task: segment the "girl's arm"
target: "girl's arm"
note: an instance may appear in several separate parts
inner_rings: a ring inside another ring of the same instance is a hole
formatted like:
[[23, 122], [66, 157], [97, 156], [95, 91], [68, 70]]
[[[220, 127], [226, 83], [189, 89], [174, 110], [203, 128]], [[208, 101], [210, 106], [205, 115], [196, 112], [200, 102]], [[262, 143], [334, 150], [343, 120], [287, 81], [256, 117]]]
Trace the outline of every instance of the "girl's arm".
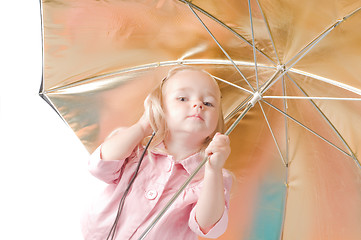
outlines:
[[223, 214], [225, 207], [225, 200], [223, 178], [222, 169], [224, 164], [230, 153], [230, 145], [228, 136], [217, 133], [207, 148], [205, 153], [209, 155], [209, 160], [205, 166], [205, 172], [204, 181], [200, 196], [197, 202], [196, 207], [196, 219], [198, 223], [202, 230], [207, 232], [210, 229], [219, 221]]
[[102, 145], [101, 153], [102, 155], [102, 159], [106, 161], [124, 159], [128, 157], [143, 138], [149, 135], [152, 131], [146, 116], [145, 113], [138, 122], [130, 127], [122, 130], [105, 140], [105, 141]]

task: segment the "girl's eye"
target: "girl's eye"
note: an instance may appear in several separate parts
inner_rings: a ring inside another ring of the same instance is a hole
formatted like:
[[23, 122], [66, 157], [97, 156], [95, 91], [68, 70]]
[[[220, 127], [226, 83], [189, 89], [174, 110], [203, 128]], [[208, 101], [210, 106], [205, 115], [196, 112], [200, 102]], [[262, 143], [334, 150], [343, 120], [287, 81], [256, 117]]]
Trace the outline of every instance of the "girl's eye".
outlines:
[[186, 97], [178, 97], [177, 99], [180, 101], [186, 101], [187, 100]]
[[203, 102], [204, 105], [209, 107], [213, 107], [213, 104], [210, 102]]

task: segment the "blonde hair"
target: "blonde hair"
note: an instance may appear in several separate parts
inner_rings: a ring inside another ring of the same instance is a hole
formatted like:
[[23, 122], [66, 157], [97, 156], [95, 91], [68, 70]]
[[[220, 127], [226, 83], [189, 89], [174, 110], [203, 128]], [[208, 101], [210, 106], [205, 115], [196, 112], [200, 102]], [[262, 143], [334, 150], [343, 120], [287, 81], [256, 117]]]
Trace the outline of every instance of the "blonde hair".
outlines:
[[[207, 74], [210, 78], [214, 80], [215, 84], [218, 85], [215, 79], [207, 72], [201, 69], [189, 66], [179, 66], [181, 67], [176, 67], [169, 70], [168, 74], [156, 88], [150, 93], [145, 101], [145, 110], [149, 118], [150, 124], [152, 128], [156, 133], [156, 134], [149, 148], [153, 149], [162, 142], [163, 142], [167, 135], [168, 131], [165, 119], [165, 114], [163, 110], [163, 87], [166, 82], [174, 75], [179, 72], [188, 70], [193, 71], [199, 71]], [[215, 133], [217, 132], [224, 133], [224, 122], [222, 109], [220, 104], [219, 111], [218, 122], [215, 130], [205, 141], [201, 150], [205, 149]]]

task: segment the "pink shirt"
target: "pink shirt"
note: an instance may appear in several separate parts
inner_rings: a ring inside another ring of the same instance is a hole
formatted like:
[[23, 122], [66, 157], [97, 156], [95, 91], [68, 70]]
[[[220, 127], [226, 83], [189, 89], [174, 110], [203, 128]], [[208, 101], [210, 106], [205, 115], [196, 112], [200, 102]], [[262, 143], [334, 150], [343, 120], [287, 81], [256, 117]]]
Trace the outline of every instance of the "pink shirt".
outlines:
[[[175, 162], [172, 156], [153, 150], [151, 160], [146, 153], [138, 174], [128, 194], [119, 220], [115, 240], [138, 239], [143, 232], [149, 225], [187, 178], [195, 169], [202, 160], [199, 153], [191, 156], [181, 161]], [[124, 160], [108, 161], [101, 160], [100, 146], [91, 156], [89, 162], [89, 170], [93, 175], [109, 184], [102, 195], [90, 208], [82, 222], [82, 229], [85, 240], [105, 240], [113, 224], [120, 200], [134, 172], [140, 157], [142, 150], [137, 155], [134, 151], [131, 156]], [[185, 240], [198, 239], [197, 235], [209, 238], [216, 238], [223, 234], [227, 228], [230, 191], [232, 180], [231, 175], [223, 169], [226, 205], [222, 218], [206, 233], [202, 232], [195, 218], [195, 205], [199, 196], [203, 181], [204, 167], [191, 182], [148, 234], [145, 239], [158, 240], [167, 239], [178, 240]]]

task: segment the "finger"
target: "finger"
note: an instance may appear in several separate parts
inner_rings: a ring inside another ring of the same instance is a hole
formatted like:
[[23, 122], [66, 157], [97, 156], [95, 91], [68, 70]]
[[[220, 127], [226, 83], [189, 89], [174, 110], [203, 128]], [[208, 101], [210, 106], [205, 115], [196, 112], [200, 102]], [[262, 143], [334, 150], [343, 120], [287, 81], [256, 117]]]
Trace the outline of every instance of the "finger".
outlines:
[[224, 138], [220, 139], [214, 139], [214, 141], [212, 141], [209, 145], [210, 148], [219, 147], [229, 147], [230, 145], [230, 143], [228, 139], [227, 138]]
[[229, 136], [222, 134], [217, 132], [214, 136], [212, 140], [221, 139], [227, 141], [229, 141]]
[[207, 155], [212, 154], [221, 153], [221, 154], [225, 153], [230, 152], [230, 148], [229, 145], [223, 144], [215, 144], [213, 145], [208, 147], [205, 152], [206, 152]]

